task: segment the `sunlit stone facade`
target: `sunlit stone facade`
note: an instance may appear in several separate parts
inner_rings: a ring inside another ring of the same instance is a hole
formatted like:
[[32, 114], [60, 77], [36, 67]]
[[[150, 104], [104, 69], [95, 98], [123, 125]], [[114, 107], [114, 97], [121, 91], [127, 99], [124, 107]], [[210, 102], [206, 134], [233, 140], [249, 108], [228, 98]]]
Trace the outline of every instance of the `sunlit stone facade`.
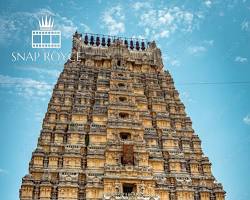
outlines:
[[160, 50], [153, 41], [149, 43], [95, 36], [83, 35], [76, 32], [73, 37], [72, 58], [66, 62], [53, 91], [43, 123], [37, 147], [33, 153], [29, 168], [29, 174], [23, 178], [20, 193], [20, 200], [116, 200], [127, 199], [150, 200], [224, 200], [225, 193], [221, 184], [217, 183], [211, 172], [211, 164], [202, 152], [200, 139], [194, 132], [190, 118], [186, 115], [184, 105], [180, 100], [178, 92], [168, 71], [164, 71]]

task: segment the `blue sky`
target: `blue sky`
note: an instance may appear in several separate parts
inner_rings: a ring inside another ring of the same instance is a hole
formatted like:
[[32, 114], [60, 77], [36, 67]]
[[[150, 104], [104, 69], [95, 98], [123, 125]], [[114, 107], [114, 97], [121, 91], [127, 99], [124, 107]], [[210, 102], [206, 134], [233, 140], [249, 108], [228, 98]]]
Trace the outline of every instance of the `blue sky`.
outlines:
[[50, 50], [36, 50], [31, 48], [31, 31], [38, 28], [38, 19], [45, 15], [52, 16], [54, 20], [54, 29], [62, 31], [62, 48], [54, 51], [66, 54], [70, 52], [72, 34], [76, 29], [80, 32], [87, 32], [144, 38], [155, 40], [162, 51], [165, 67], [172, 75], [188, 114], [192, 119], [194, 129], [201, 139], [204, 152], [209, 158], [212, 163], [213, 172], [218, 181], [222, 183], [227, 193], [227, 200], [250, 200], [250, 194], [250, 86], [250, 0], [214, 0], [141, 1], [47, 1], [6, 1], [0, 0], [0, 105], [1, 113], [0, 118], [1, 130], [0, 151], [1, 155], [0, 164], [0, 189], [1, 199], [8, 200], [18, 200], [18, 192], [22, 178], [27, 172], [32, 152], [35, 148], [52, 89], [63, 66], [64, 60], [45, 62], [40, 60], [36, 62], [29, 61], [13, 61], [12, 52], [18, 52], [25, 53], [38, 51], [42, 53]]

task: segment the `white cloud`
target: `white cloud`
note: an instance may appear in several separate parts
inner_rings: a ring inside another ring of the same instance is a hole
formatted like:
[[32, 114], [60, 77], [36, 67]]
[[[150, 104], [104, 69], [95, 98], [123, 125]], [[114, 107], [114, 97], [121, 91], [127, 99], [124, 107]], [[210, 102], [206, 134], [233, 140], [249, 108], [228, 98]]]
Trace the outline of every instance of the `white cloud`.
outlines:
[[195, 102], [190, 96], [190, 94], [186, 91], [185, 91], [181, 93], [181, 95], [184, 101], [185, 99], [186, 101], [192, 103], [190, 102]]
[[180, 61], [176, 59], [174, 59], [170, 61], [170, 64], [173, 66], [180, 66]]
[[41, 112], [36, 112], [35, 115], [35, 119], [38, 121], [42, 121], [42, 120], [44, 116], [45, 115]]
[[0, 20], [0, 25], [1, 23], [0, 30], [0, 44], [4, 44], [8, 38], [10, 39], [11, 37], [13, 32], [17, 31], [17, 28], [16, 28], [14, 20], [8, 20], [7, 18], [3, 17], [1, 17]]
[[169, 26], [173, 21], [174, 19], [173, 14], [172, 16], [169, 12], [159, 11], [158, 16], [160, 17], [158, 19], [160, 23], [164, 24], [168, 24]]
[[63, 37], [67, 38], [71, 38], [73, 34], [77, 29], [77, 27], [73, 22], [73, 21], [65, 17], [61, 17], [60, 21], [58, 22], [60, 23], [56, 23], [55, 28], [56, 29], [60, 30]]
[[236, 57], [235, 57], [234, 61], [237, 62], [244, 63], [248, 61], [248, 59], [244, 57], [238, 56]]
[[108, 29], [109, 34], [114, 35], [118, 35], [116, 34], [123, 33], [125, 30], [125, 26], [124, 21], [125, 17], [123, 13], [122, 14], [122, 10], [121, 6], [118, 5], [110, 8], [103, 13], [102, 20], [104, 23], [104, 27]]
[[0, 168], [0, 174], [4, 174], [8, 173], [8, 171], [4, 169]]
[[189, 46], [187, 49], [189, 53], [193, 55], [197, 55], [205, 52], [214, 45], [214, 40], [210, 39], [212, 40], [205, 40], [201, 41], [198, 45]]
[[209, 8], [211, 8], [212, 2], [209, 0], [207, 0], [203, 3]]
[[188, 48], [188, 52], [193, 55], [194, 55], [205, 52], [207, 51], [206, 47], [202, 46], [192, 46]]
[[241, 30], [244, 31], [248, 31], [250, 26], [250, 22], [245, 20], [241, 23]]
[[194, 20], [199, 17], [198, 16], [193, 14], [193, 13], [183, 9], [176, 6], [177, 7], [167, 8], [167, 7], [160, 9], [153, 9], [151, 8], [145, 11], [140, 15], [139, 24], [140, 26], [144, 27], [145, 32], [145, 36], [151, 39], [166, 38], [171, 37], [169, 36], [177, 31], [184, 32], [191, 32], [194, 28]]
[[84, 31], [82, 32], [89, 33], [91, 32], [91, 28], [87, 25], [83, 23], [80, 23], [80, 26], [82, 26]]
[[243, 118], [243, 122], [248, 125], [250, 125], [250, 115], [249, 114]]
[[214, 45], [214, 40], [204, 40], [203, 42], [205, 45], [212, 46]]
[[162, 38], [168, 38], [170, 34], [171, 33], [167, 30], [163, 30], [159, 32], [160, 33], [152, 32], [154, 33], [154, 37], [155, 39]]
[[51, 95], [51, 92], [53, 87], [52, 85], [47, 83], [48, 82], [34, 80], [29, 78], [22, 78], [9, 76], [3, 75], [0, 74], [0, 85], [1, 87], [13, 89], [13, 90], [10, 90], [12, 93], [14, 89], [15, 94], [28, 98], [38, 98], [47, 96]]
[[30, 71], [35, 72], [41, 75], [45, 75], [46, 77], [50, 76], [51, 77], [58, 78], [58, 77], [60, 73], [60, 71], [55, 69], [47, 69], [39, 67], [18, 67], [18, 69], [26, 71]]
[[180, 61], [178, 59], [169, 57], [168, 55], [164, 54], [163, 55], [163, 59], [166, 64], [166, 66], [170, 65], [174, 67], [176, 67], [180, 66]]
[[150, 2], [133, 2], [131, 6], [135, 11], [137, 11], [143, 8], [150, 8], [151, 7], [149, 3]]
[[6, 13], [2, 13], [0, 16], [0, 44], [4, 45], [8, 45], [12, 42], [21, 41], [25, 41], [29, 46], [31, 41], [30, 35], [32, 30], [37, 29], [39, 28], [38, 21], [42, 16], [49, 16], [53, 17], [54, 21], [54, 29], [58, 29], [62, 32], [62, 36], [66, 38], [72, 37], [72, 35], [77, 29], [77, 25], [70, 19], [59, 14], [55, 12], [50, 9], [40, 9], [33, 12], [20, 12]]

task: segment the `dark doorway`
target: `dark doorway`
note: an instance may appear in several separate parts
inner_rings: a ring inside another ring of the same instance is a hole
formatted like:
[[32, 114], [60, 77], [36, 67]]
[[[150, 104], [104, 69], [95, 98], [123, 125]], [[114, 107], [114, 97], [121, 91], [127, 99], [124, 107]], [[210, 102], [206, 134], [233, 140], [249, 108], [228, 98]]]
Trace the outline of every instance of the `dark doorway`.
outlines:
[[133, 192], [135, 193], [136, 187], [136, 185], [134, 184], [124, 183], [123, 186], [123, 193], [125, 194], [129, 194]]
[[131, 138], [131, 134], [126, 132], [121, 132], [120, 134], [120, 138], [123, 140], [127, 140]]
[[129, 118], [129, 114], [127, 113], [125, 113], [121, 112], [120, 114], [119, 112], [119, 117], [123, 119], [128, 119]]

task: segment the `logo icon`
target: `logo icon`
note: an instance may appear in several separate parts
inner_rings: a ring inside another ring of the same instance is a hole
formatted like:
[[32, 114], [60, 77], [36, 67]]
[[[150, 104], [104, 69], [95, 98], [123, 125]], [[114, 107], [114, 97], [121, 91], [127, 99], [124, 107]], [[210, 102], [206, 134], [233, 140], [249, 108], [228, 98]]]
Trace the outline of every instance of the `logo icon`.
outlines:
[[41, 22], [39, 19], [39, 24], [40, 30], [33, 30], [32, 33], [32, 48], [61, 48], [61, 31], [55, 30], [53, 30], [54, 20], [49, 17], [48, 19], [47, 15], [44, 19], [42, 16]]

